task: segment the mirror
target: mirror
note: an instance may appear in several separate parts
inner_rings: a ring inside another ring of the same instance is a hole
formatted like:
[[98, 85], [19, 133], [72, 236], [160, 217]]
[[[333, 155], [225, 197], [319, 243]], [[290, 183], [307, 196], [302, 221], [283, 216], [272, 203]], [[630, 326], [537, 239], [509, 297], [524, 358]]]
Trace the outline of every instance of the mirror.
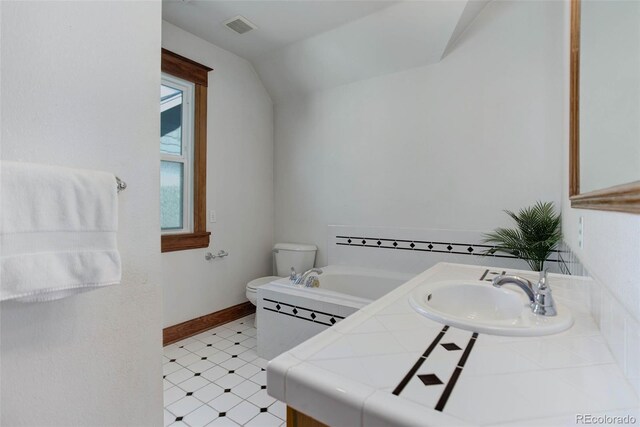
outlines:
[[573, 207], [631, 212], [640, 213], [640, 1], [625, 1], [571, 0], [571, 111], [570, 194]]

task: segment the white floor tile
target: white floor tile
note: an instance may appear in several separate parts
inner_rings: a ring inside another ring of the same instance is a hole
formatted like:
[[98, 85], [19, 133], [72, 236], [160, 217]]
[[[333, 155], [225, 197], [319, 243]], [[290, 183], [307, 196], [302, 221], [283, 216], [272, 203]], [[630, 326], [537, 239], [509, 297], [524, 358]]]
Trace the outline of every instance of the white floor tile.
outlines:
[[247, 401], [242, 401], [242, 402], [227, 412], [226, 416], [239, 424], [244, 425], [253, 418], [260, 413], [260, 409]]
[[254, 326], [254, 316], [249, 316], [244, 318], [202, 333], [165, 347], [163, 356], [164, 426], [178, 427], [182, 426], [193, 427], [282, 426], [286, 416], [286, 405], [269, 396], [266, 392], [266, 369], [268, 361], [258, 357], [255, 347], [257, 332]]
[[207, 385], [211, 383], [208, 380], [200, 376], [195, 376], [180, 383], [178, 386], [180, 388], [186, 392], [194, 392]]
[[248, 422], [245, 426], [250, 427], [270, 427], [274, 426], [275, 427], [280, 426], [282, 420], [266, 412], [263, 412], [258, 415]]
[[166, 406], [171, 404], [177, 401], [186, 396], [186, 392], [177, 386], [174, 386], [164, 391], [163, 395], [164, 399], [164, 405]]
[[177, 385], [178, 384], [194, 376], [193, 372], [185, 368], [181, 368], [181, 369], [171, 374], [166, 376], [166, 379], [172, 383]]
[[222, 394], [224, 391], [222, 388], [213, 383], [209, 383], [209, 384], [199, 389], [193, 393], [193, 396], [206, 403], [210, 402], [212, 400]]
[[210, 423], [218, 417], [218, 412], [209, 406], [204, 405], [199, 408], [185, 416], [183, 420], [191, 427], [203, 427]]
[[177, 417], [182, 417], [186, 415], [204, 404], [204, 403], [197, 399], [192, 396], [187, 396], [183, 398], [172, 404], [167, 406], [167, 410], [168, 410]]
[[207, 404], [215, 409], [219, 412], [227, 412], [235, 406], [244, 400], [234, 394], [229, 392], [230, 393], [224, 393]]
[[251, 381], [247, 380], [232, 388], [232, 392], [242, 398], [245, 399], [259, 391], [261, 388], [261, 386]]
[[277, 400], [270, 396], [269, 396], [266, 389], [261, 389], [261, 390], [248, 398], [247, 400], [260, 408], [267, 408]]

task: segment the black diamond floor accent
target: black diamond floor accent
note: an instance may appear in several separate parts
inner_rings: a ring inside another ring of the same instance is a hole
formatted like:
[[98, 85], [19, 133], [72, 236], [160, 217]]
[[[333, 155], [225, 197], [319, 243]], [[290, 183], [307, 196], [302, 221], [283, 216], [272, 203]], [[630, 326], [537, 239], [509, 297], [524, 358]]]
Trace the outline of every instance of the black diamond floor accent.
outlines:
[[226, 416], [226, 412], [220, 412], [219, 415], [219, 417], [224, 417]]
[[418, 375], [418, 378], [422, 381], [425, 386], [438, 385], [444, 383], [434, 374], [424, 374], [422, 375]]
[[213, 345], [211, 344], [207, 344], [207, 347], [211, 347]]
[[230, 357], [235, 358], [239, 357], [237, 356], [239, 355], [233, 355]]
[[176, 418], [176, 422], [180, 421], [184, 418], [181, 416]]
[[361, 242], [363, 245], [366, 244], [366, 240], [362, 240]]
[[393, 246], [396, 247], [398, 246], [398, 243], [394, 241]]
[[232, 374], [236, 371], [233, 370], [228, 371], [229, 374]]
[[202, 374], [198, 373], [195, 373], [194, 376], [199, 376]]
[[207, 360], [207, 357], [201, 357], [201, 360]]
[[170, 359], [170, 362], [176, 362], [176, 359]]
[[262, 385], [261, 388], [261, 389], [265, 389], [268, 387], [266, 385]]
[[411, 248], [414, 248], [416, 245], [412, 242], [410, 245]]
[[351, 239], [347, 239], [349, 240], [347, 241], [349, 244], [353, 242], [352, 241]]
[[277, 303], [276, 308], [278, 311], [281, 309], [281, 306], [278, 304]]
[[379, 240], [377, 242], [378, 247], [379, 246], [383, 243]]
[[434, 246], [431, 244], [429, 244], [428, 247], [430, 250], [433, 249]]
[[317, 316], [316, 317], [315, 313], [311, 313], [310, 317], [313, 319], [315, 319]]
[[330, 320], [331, 325], [332, 324], [335, 324], [336, 322], [335, 318], [332, 317]]
[[461, 350], [461, 348], [454, 343], [445, 343], [440, 345], [449, 351], [454, 351]]
[[294, 308], [292, 312], [294, 313], [292, 314], [297, 314], [298, 312], [296, 308]]
[[190, 396], [194, 393], [193, 392], [190, 392], [186, 393], [186, 396]]
[[453, 248], [451, 245], [448, 245], [447, 248], [450, 252]]
[[261, 412], [263, 413], [268, 411], [268, 408], [260, 408], [260, 412]]
[[237, 332], [237, 334], [241, 334], [243, 332], [238, 331], [240, 332]]
[[225, 389], [224, 392], [227, 393], [231, 392], [231, 389]]
[[470, 254], [471, 253], [474, 251], [473, 246], [472, 248], [471, 246], [467, 248], [467, 250]]

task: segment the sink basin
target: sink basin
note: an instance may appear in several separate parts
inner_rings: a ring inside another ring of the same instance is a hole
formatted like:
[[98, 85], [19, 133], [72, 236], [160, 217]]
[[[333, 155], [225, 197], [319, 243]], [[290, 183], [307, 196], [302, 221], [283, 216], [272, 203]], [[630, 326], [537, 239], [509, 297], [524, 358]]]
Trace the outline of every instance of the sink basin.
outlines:
[[553, 334], [566, 330], [574, 323], [569, 310], [561, 304], [557, 304], [558, 315], [550, 317], [532, 314], [527, 297], [519, 290], [506, 289], [506, 287], [496, 288], [486, 281], [441, 281], [423, 285], [416, 288], [409, 297], [410, 304], [417, 312], [431, 319], [447, 325], [476, 332], [496, 335], [517, 336], [536, 336]]

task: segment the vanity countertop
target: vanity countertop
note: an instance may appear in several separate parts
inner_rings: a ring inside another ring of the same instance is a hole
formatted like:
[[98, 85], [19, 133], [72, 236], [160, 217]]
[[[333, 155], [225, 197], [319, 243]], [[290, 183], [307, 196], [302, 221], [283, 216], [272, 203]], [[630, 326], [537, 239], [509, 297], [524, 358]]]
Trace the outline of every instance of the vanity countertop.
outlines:
[[[539, 337], [514, 337], [479, 334], [443, 325], [419, 314], [409, 305], [408, 297], [414, 288], [428, 282], [454, 279], [490, 281], [499, 272], [494, 268], [440, 263], [322, 333], [272, 360], [267, 369], [268, 393], [295, 409], [330, 426], [511, 425], [575, 425], [577, 414], [638, 417], [639, 399], [614, 360], [589, 312], [587, 287], [591, 285], [589, 279], [550, 274], [549, 278], [556, 300], [571, 309], [575, 324], [570, 329], [558, 334]], [[538, 274], [524, 271], [508, 270], [508, 274], [517, 274], [535, 282]]]

